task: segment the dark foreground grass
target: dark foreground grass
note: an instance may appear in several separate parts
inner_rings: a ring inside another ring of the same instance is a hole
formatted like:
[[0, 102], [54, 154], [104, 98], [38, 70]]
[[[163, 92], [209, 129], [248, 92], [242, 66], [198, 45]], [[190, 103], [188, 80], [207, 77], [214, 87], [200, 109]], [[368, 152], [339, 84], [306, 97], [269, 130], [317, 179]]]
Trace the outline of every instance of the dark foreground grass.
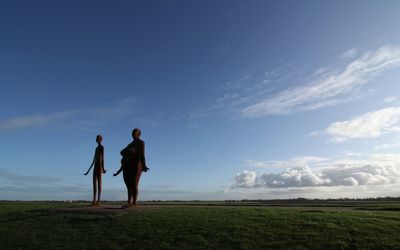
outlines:
[[0, 203], [0, 249], [171, 249], [294, 249], [380, 249], [385, 248], [389, 249], [400, 248], [400, 213], [395, 211], [331, 211], [307, 210], [287, 208], [229, 207], [196, 206], [190, 207], [153, 207], [134, 209], [133, 211], [118, 213], [80, 211], [72, 213], [55, 209], [67, 205], [60, 203]]

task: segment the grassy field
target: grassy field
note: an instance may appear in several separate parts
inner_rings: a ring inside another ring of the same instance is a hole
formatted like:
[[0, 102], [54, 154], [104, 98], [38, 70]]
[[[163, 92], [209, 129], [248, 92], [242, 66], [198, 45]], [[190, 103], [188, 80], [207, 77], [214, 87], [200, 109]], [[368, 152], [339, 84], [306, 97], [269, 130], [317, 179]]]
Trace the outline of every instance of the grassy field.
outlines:
[[358, 249], [389, 249], [400, 248], [400, 202], [314, 202], [300, 201], [295, 203], [287, 202], [183, 202], [146, 203], [135, 209], [124, 210], [112, 203], [104, 203], [104, 208], [96, 209], [84, 208], [84, 204], [73, 204], [52, 202], [0, 202], [0, 249], [175, 249]]

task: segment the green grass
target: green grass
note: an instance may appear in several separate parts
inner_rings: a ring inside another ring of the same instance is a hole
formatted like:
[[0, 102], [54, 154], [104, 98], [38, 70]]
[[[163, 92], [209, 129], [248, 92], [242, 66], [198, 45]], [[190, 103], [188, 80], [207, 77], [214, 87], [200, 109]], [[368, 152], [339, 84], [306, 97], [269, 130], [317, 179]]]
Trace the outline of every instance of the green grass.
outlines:
[[[318, 206], [312, 209], [263, 207], [245, 206], [201, 206], [200, 202], [197, 206], [167, 206], [156, 208], [137, 209], [129, 212], [117, 213], [70, 212], [54, 209], [68, 206], [63, 203], [18, 203], [6, 202], [0, 204], [0, 249], [171, 249], [297, 249], [386, 249], [400, 248], [400, 211], [319, 210]], [[377, 202], [373, 207], [380, 207]], [[394, 203], [389, 207], [397, 207]]]

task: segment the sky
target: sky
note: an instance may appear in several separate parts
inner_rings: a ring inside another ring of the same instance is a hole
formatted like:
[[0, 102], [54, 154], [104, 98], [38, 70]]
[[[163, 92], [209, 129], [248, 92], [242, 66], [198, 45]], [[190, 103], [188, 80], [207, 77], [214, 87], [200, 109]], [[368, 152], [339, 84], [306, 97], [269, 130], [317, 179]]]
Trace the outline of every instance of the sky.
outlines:
[[265, 0], [239, 1], [234, 0], [208, 1], [167, 0], [153, 1], [10, 1], [0, 3], [0, 200], [90, 200], [92, 196], [92, 177], [82, 175], [90, 166], [96, 145], [96, 134], [102, 134], [105, 151], [105, 167], [108, 171], [103, 177], [103, 200], [122, 200], [126, 198], [126, 190], [121, 176], [112, 176], [120, 167], [120, 150], [130, 143], [132, 128], [139, 127], [146, 145], [146, 159], [150, 171], [141, 175], [139, 200], [190, 200], [334, 198], [399, 197], [400, 187], [400, 31], [399, 1], [269, 1]]

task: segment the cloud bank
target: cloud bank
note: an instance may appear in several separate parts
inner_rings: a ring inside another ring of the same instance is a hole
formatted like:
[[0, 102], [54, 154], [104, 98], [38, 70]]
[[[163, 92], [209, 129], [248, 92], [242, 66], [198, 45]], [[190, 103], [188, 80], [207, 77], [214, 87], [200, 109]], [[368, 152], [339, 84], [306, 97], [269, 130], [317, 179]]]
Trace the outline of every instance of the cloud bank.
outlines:
[[233, 189], [240, 188], [257, 188], [261, 187], [268, 188], [288, 188], [311, 187], [336, 186], [350, 186], [373, 185], [377, 185], [400, 184], [400, 155], [381, 154], [376, 155], [365, 155], [363, 159], [344, 159], [333, 162], [326, 162], [324, 166], [319, 166], [315, 169], [309, 166], [291, 167], [287, 168], [283, 171], [278, 173], [265, 173], [258, 176], [254, 171], [245, 171], [236, 175], [234, 179]]

